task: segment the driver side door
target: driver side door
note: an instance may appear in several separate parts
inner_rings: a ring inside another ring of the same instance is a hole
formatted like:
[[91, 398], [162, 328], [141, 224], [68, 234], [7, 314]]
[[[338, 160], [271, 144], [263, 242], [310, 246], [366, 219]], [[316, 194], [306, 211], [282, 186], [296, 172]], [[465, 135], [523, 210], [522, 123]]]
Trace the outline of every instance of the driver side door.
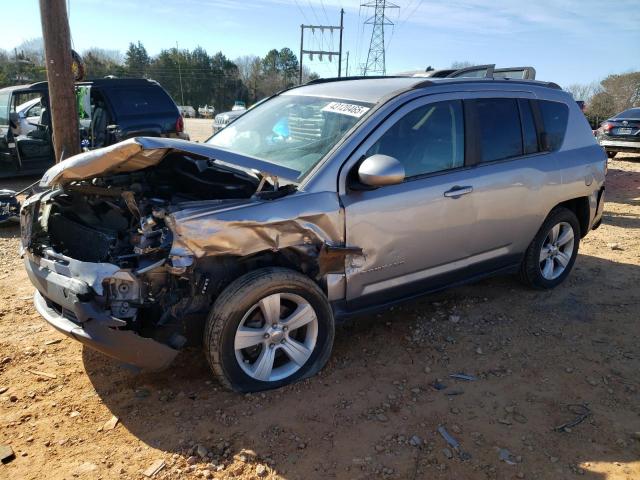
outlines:
[[363, 256], [355, 258], [346, 268], [347, 302], [349, 309], [357, 309], [405, 298], [452, 282], [457, 272], [480, 260], [471, 258], [474, 222], [477, 218], [470, 197], [473, 171], [465, 157], [465, 120], [462, 100], [454, 94], [442, 94], [414, 100], [399, 109], [379, 126], [377, 130], [353, 153], [359, 160], [377, 154], [391, 155], [403, 164], [405, 171], [405, 182], [367, 190], [358, 190], [347, 187], [341, 197], [345, 212], [346, 244], [363, 248]]

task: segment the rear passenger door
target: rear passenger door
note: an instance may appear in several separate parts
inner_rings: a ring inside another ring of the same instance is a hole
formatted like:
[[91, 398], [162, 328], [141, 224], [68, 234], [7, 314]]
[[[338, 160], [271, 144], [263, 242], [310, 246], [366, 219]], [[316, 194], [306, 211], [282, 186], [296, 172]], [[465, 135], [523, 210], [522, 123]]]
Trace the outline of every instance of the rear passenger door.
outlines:
[[497, 269], [519, 262], [523, 253], [535, 235], [550, 208], [548, 204], [554, 191], [562, 183], [555, 156], [543, 150], [538, 132], [542, 128], [538, 105], [533, 95], [525, 92], [482, 92], [465, 101], [465, 110], [475, 128], [473, 155], [473, 192], [470, 197], [475, 214], [471, 255], [481, 255], [495, 260], [493, 267]]

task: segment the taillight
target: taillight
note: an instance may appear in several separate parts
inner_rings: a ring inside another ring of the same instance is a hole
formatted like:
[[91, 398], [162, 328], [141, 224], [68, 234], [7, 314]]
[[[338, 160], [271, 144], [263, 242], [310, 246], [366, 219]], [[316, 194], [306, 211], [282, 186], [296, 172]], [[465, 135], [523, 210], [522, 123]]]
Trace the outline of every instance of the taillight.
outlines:
[[184, 121], [182, 115], [179, 115], [177, 119], [175, 127], [177, 133], [182, 133], [184, 130]]
[[602, 124], [602, 129], [607, 132], [614, 128], [614, 125], [610, 123], [606, 122]]

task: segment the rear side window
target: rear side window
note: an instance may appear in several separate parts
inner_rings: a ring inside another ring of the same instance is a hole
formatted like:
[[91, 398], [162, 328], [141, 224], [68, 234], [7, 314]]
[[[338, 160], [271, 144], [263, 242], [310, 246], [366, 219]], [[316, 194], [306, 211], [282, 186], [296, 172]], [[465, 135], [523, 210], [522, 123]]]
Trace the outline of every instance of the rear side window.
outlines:
[[568, 107], [562, 103], [550, 101], [539, 100], [538, 103], [542, 118], [548, 146], [551, 151], [558, 150], [563, 142], [567, 126], [568, 116]]
[[522, 134], [517, 99], [498, 98], [500, 99], [479, 99], [475, 101], [480, 137], [481, 153], [481, 162], [489, 162], [523, 155]]
[[159, 87], [150, 86], [148, 87], [126, 87], [109, 89], [107, 93], [118, 115], [138, 115], [153, 114], [173, 112], [177, 112], [177, 108], [169, 96]]
[[525, 155], [535, 153], [539, 151], [537, 133], [533, 113], [531, 107], [530, 101], [526, 99], [519, 99], [518, 102], [522, 126], [522, 130], [524, 153]]

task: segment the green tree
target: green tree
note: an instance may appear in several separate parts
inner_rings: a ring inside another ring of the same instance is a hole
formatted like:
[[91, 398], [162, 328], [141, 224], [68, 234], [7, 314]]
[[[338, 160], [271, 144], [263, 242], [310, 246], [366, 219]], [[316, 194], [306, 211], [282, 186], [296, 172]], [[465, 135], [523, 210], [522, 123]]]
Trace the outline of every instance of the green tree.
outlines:
[[611, 75], [602, 81], [602, 86], [605, 92], [611, 95], [614, 107], [617, 112], [625, 110], [636, 106], [640, 106], [640, 72], [632, 72], [628, 73]]
[[587, 106], [585, 113], [592, 127], [595, 128], [602, 122], [616, 113], [614, 102], [614, 99], [608, 92], [602, 91], [592, 96]]
[[120, 77], [125, 75], [125, 68], [122, 64], [121, 54], [116, 51], [110, 51], [94, 47], [84, 51], [82, 57], [85, 69], [85, 74], [87, 79], [94, 79], [103, 78], [109, 75]]
[[294, 85], [299, 72], [299, 64], [297, 56], [290, 49], [285, 47], [278, 52], [278, 63], [279, 69], [284, 81], [284, 87], [286, 88]]
[[150, 58], [145, 48], [139, 40], [136, 44], [130, 43], [127, 51], [125, 54], [125, 65], [127, 73], [131, 76], [143, 77], [147, 75], [150, 64], [151, 63]]

